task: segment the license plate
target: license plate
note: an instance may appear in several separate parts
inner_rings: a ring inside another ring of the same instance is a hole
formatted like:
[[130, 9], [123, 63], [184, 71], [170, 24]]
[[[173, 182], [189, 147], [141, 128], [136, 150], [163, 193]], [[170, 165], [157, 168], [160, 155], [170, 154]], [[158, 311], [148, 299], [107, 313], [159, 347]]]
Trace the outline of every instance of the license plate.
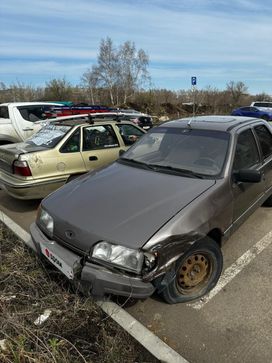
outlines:
[[143, 129], [150, 129], [150, 126], [143, 126]]
[[74, 277], [74, 272], [71, 266], [70, 266], [61, 258], [50, 250], [47, 246], [41, 245], [41, 249], [44, 256], [56, 267], [66, 276], [70, 279], [73, 279]]

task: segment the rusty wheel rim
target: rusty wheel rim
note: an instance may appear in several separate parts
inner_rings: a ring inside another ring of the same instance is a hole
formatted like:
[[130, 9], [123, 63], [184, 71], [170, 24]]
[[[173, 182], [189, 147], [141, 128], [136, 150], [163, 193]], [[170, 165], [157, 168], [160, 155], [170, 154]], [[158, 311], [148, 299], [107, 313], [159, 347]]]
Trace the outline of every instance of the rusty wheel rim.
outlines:
[[183, 293], [191, 293], [201, 289], [206, 285], [210, 277], [212, 270], [212, 265], [211, 261], [208, 256], [202, 253], [199, 253], [188, 256], [180, 267], [177, 273], [177, 286], [179, 290]]

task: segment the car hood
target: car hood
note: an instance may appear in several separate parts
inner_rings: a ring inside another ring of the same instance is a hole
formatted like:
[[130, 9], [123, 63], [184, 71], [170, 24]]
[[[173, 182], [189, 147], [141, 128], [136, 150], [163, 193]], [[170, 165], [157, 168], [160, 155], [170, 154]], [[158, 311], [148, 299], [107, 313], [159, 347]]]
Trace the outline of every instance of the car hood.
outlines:
[[105, 169], [87, 175], [67, 184], [42, 201], [42, 206], [54, 217], [54, 231], [55, 237], [84, 251], [88, 251], [94, 243], [104, 240], [119, 244], [136, 249], [142, 247], [150, 238], [159, 229], [177, 213], [206, 190], [215, 184], [215, 180], [197, 179], [155, 172], [125, 165], [116, 162]]

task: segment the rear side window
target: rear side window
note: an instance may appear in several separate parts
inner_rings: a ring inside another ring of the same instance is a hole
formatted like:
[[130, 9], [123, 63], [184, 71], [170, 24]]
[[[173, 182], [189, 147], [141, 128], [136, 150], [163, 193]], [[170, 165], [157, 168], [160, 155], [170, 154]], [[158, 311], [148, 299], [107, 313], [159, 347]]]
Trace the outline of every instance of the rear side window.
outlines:
[[132, 125], [128, 124], [117, 124], [117, 126], [120, 132], [122, 138], [126, 146], [131, 145], [141, 137], [144, 133], [136, 127]]
[[254, 128], [257, 135], [257, 137], [260, 143], [261, 148], [264, 158], [265, 158], [269, 157], [272, 153], [272, 136], [270, 131], [263, 125], [259, 125]]
[[249, 129], [240, 134], [238, 137], [235, 154], [233, 169], [236, 171], [243, 169], [248, 169], [259, 163], [260, 161], [258, 150], [252, 131]]
[[9, 117], [8, 107], [6, 106], [1, 106], [0, 109], [0, 118], [3, 118], [8, 119]]
[[80, 129], [78, 128], [66, 142], [62, 147], [60, 151], [62, 153], [70, 153], [79, 152], [80, 150]]

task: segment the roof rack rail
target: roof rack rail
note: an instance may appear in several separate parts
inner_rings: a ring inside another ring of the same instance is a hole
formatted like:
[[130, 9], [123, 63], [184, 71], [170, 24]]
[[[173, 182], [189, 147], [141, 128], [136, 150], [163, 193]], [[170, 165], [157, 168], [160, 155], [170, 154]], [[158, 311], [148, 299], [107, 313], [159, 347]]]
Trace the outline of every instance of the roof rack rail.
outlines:
[[227, 128], [226, 132], [227, 131], [230, 131], [231, 130], [239, 125], [245, 124], [249, 122], [256, 121], [256, 122], [260, 120], [261, 119], [254, 118], [250, 118], [252, 119], [243, 120], [233, 124]]
[[119, 112], [108, 112], [104, 113], [89, 113], [87, 116], [88, 120], [86, 121], [91, 124], [94, 124], [95, 121], [103, 121], [103, 118], [106, 122], [107, 121], [110, 119], [112, 119], [118, 122], [121, 122], [123, 117], [124, 117], [124, 114]]

